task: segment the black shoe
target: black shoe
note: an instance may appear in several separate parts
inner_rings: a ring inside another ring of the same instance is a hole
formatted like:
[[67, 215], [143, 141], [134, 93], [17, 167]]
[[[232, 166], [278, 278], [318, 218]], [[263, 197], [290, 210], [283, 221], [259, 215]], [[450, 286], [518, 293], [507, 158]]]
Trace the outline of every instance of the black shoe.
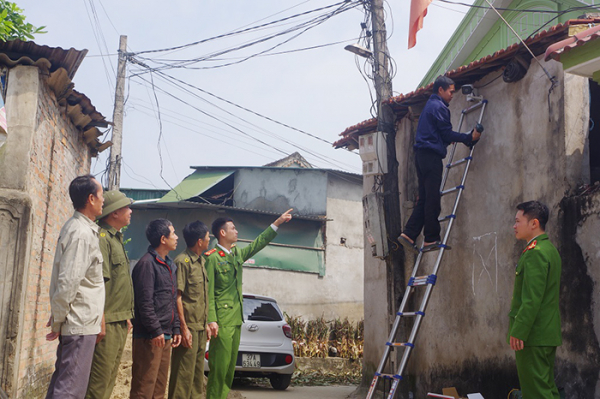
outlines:
[[398, 238], [398, 240], [403, 247], [410, 252], [417, 254], [419, 251], [418, 247], [413, 243], [412, 243], [406, 238], [401, 235]]

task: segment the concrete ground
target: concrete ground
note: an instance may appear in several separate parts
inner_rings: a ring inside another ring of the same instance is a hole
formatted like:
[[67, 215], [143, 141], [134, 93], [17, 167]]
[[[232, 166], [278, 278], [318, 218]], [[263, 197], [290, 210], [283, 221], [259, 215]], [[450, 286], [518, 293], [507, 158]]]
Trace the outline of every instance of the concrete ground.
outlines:
[[269, 399], [273, 398], [284, 399], [346, 399], [356, 390], [357, 386], [291, 386], [283, 391], [278, 391], [268, 387], [261, 387], [251, 386], [243, 387], [234, 385], [232, 390], [238, 392], [247, 399]]

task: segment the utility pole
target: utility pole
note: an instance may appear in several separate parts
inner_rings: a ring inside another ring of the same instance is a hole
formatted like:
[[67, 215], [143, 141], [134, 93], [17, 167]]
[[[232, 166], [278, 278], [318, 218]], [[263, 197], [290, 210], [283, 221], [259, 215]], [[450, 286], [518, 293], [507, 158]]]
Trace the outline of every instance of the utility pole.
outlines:
[[120, 40], [117, 76], [115, 95], [115, 102], [113, 114], [113, 127], [112, 140], [113, 144], [110, 150], [110, 156], [108, 176], [108, 189], [111, 190], [119, 189], [120, 185], [121, 159], [123, 118], [124, 98], [124, 92], [126, 68], [126, 60], [127, 36], [121, 34]]
[[394, 314], [403, 293], [404, 281], [404, 274], [400, 266], [403, 262], [403, 252], [397, 250], [398, 245], [389, 245], [397, 242], [397, 238], [400, 234], [402, 229], [401, 222], [400, 204], [398, 182], [398, 163], [396, 157], [395, 134], [395, 115], [390, 105], [385, 102], [392, 97], [392, 82], [389, 73], [389, 54], [386, 41], [387, 35], [384, 18], [383, 0], [371, 0], [374, 68], [374, 80], [377, 98], [377, 117], [378, 123], [377, 130], [384, 133], [386, 138], [388, 171], [383, 177], [383, 193], [384, 215], [389, 252], [386, 257], [387, 275], [387, 283], [390, 288], [390, 297], [388, 302], [389, 314]]

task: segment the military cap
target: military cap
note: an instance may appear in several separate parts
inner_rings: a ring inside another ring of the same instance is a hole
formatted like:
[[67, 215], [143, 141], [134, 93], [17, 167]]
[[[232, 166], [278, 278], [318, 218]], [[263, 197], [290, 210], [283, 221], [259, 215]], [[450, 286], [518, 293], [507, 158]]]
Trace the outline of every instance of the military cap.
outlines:
[[102, 213], [97, 219], [101, 219], [107, 216], [111, 213], [117, 210], [130, 205], [133, 203], [133, 199], [129, 198], [123, 193], [117, 190], [113, 190], [104, 192], [104, 201]]

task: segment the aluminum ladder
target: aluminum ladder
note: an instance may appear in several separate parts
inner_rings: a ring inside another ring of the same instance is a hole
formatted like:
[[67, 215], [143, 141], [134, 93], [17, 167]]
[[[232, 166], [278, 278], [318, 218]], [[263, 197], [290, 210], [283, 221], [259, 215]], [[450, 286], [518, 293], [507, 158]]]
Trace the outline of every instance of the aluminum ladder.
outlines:
[[[384, 354], [375, 373], [366, 398], [371, 399], [375, 393], [379, 380], [386, 380], [392, 381], [391, 387], [387, 399], [393, 399], [400, 381], [401, 381], [411, 353], [415, 346], [415, 340], [425, 313], [426, 308], [437, 279], [437, 274], [445, 251], [450, 249], [447, 243], [453, 224], [456, 219], [456, 214], [462, 193], [465, 188], [466, 179], [473, 156], [474, 146], [472, 146], [467, 157], [454, 161], [456, 147], [458, 143], [454, 143], [451, 148], [449, 160], [444, 169], [440, 191], [443, 197], [453, 193], [457, 193], [451, 214], [439, 218], [440, 223], [448, 223], [443, 239], [438, 246], [424, 250], [423, 245], [419, 250], [409, 282], [385, 346]], [[419, 267], [424, 254], [439, 251], [432, 273], [425, 275], [418, 276]], [[397, 342], [396, 337], [402, 318], [414, 318], [414, 323], [407, 342]], [[466, 115], [480, 109], [478, 123], [481, 123], [486, 106], [488, 101], [481, 98], [479, 102], [463, 110], [461, 114], [458, 131], [460, 131]], [[426, 287], [418, 310], [406, 312], [405, 309], [410, 296], [417, 287]], [[465, 164], [460, 185], [445, 190], [449, 172], [452, 168]], [[383, 371], [389, 359], [390, 355], [394, 349], [404, 350], [399, 366], [395, 373], [384, 373]]]

